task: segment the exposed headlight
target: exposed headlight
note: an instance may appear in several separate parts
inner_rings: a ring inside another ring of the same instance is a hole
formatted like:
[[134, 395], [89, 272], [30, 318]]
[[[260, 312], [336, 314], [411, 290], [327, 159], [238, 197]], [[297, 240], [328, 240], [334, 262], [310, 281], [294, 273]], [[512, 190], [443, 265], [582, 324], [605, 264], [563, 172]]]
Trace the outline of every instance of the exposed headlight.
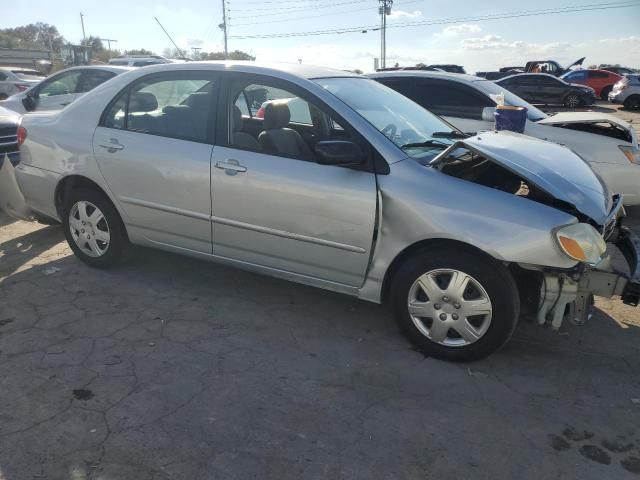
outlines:
[[559, 228], [555, 232], [555, 237], [562, 251], [572, 259], [594, 265], [600, 262], [602, 256], [606, 250], [606, 243], [601, 234], [595, 228], [588, 224], [584, 223], [578, 223]]
[[626, 157], [631, 163], [640, 164], [640, 150], [633, 148], [635, 147], [623, 145], [619, 145], [619, 148]]

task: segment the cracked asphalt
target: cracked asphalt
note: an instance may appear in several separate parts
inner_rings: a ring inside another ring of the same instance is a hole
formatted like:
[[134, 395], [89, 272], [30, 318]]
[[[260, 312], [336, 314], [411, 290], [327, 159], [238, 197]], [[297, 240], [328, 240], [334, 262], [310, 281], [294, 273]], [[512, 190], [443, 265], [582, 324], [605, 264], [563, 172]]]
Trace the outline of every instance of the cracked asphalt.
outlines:
[[[486, 360], [470, 364], [451, 364], [427, 358], [411, 349], [383, 307], [340, 295], [158, 251], [137, 248], [131, 261], [116, 270], [100, 271], [85, 266], [70, 253], [60, 228], [15, 221], [0, 215], [0, 479], [140, 480], [181, 479], [364, 479], [639, 478], [640, 469], [640, 311], [613, 301], [599, 301], [596, 317], [585, 327], [566, 326], [560, 335], [522, 320], [508, 347]], [[640, 225], [640, 211], [631, 211], [636, 228]]]

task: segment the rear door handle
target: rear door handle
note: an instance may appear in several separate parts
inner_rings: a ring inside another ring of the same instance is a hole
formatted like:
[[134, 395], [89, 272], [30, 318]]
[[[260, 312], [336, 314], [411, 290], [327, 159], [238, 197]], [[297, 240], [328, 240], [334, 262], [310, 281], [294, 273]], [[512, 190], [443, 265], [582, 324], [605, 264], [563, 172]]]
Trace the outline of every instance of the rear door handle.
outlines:
[[224, 172], [230, 175], [234, 175], [238, 173], [243, 173], [247, 171], [247, 167], [240, 165], [238, 161], [233, 159], [231, 159], [223, 162], [216, 162], [215, 167], [226, 171]]
[[125, 149], [124, 145], [120, 144], [117, 139], [113, 138], [112, 138], [108, 141], [110, 142], [104, 143], [98, 145], [102, 148], [108, 149], [109, 153], [113, 153], [117, 151]]

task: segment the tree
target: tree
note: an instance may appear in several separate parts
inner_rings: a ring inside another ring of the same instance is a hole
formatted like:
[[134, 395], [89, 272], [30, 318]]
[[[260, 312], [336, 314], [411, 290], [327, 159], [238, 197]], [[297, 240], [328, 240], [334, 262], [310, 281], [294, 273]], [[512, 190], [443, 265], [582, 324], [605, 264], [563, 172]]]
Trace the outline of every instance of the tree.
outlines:
[[63, 36], [60, 34], [55, 26], [40, 22], [12, 28], [0, 29], [0, 47], [9, 48], [17, 48], [50, 49], [55, 52], [59, 52], [61, 47], [67, 43]]
[[[227, 59], [232, 60], [241, 60], [254, 61], [255, 57], [245, 52], [238, 50], [236, 50], [229, 53]], [[212, 52], [208, 53], [204, 53], [202, 57], [205, 60], [225, 60], [224, 52]]]
[[125, 55], [131, 55], [146, 56], [155, 55], [155, 53], [149, 50], [143, 49], [145, 48], [139, 48], [141, 49], [137, 49], [125, 50]]
[[104, 50], [104, 45], [102, 41], [99, 37], [91, 36], [89, 36], [81, 41], [81, 45], [85, 46], [89, 46], [91, 47], [93, 52], [96, 54]]

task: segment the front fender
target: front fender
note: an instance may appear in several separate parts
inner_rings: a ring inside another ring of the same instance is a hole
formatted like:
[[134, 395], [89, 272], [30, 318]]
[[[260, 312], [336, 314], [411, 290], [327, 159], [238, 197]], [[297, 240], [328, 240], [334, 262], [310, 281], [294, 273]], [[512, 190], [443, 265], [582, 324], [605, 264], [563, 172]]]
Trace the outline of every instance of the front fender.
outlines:
[[561, 252], [554, 240], [551, 232], [556, 227], [577, 222], [574, 216], [531, 200], [446, 175], [435, 169], [422, 166], [410, 159], [391, 165], [391, 174], [378, 177], [380, 205], [380, 224], [376, 246], [365, 282], [359, 293], [360, 298], [380, 302], [384, 278], [393, 261], [407, 248], [419, 242], [436, 239], [453, 240], [470, 245], [503, 262], [537, 265], [565, 269], [573, 268], [577, 263]]

